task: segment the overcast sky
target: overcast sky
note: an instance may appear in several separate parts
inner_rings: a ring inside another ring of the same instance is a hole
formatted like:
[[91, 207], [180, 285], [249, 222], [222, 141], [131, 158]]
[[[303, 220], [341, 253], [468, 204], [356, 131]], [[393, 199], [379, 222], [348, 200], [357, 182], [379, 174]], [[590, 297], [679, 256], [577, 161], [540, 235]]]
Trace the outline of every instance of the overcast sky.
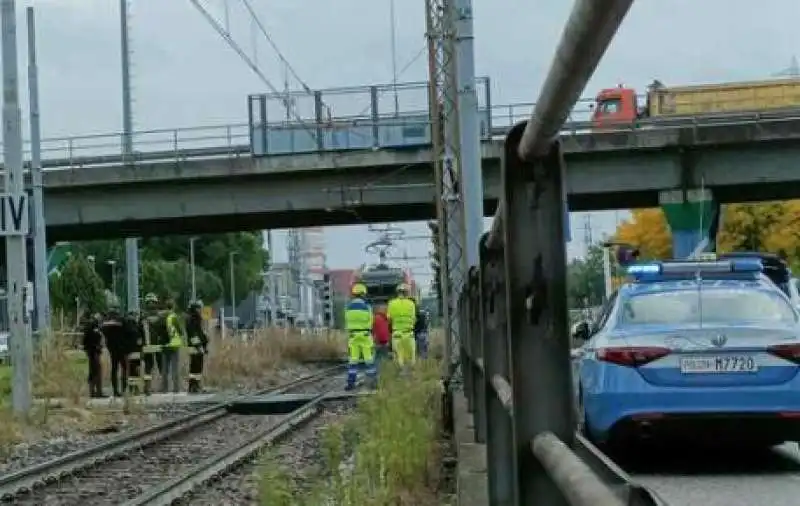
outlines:
[[[764, 78], [787, 67], [800, 45], [800, 3], [796, 0], [769, 0], [762, 3], [745, 0], [638, 0], [584, 94], [589, 96], [601, 88], [622, 83], [642, 89], [655, 77], [669, 85]], [[270, 91], [214, 31], [188, 0], [133, 0], [131, 19], [136, 130], [247, 122], [246, 94]], [[118, 0], [30, 0], [18, 2], [21, 86], [23, 104], [27, 104], [26, 57], [24, 7], [36, 3], [41, 111], [45, 138], [120, 131], [121, 125], [119, 26]], [[391, 82], [392, 76], [389, 0], [250, 0], [276, 44], [303, 81], [315, 89]], [[492, 103], [533, 102], [545, 76], [559, 36], [573, 2], [563, 0], [478, 0], [474, 1], [477, 74], [492, 76]], [[283, 88], [285, 69], [265, 39], [255, 31], [241, 0], [200, 0], [224, 26], [226, 17], [233, 37], [250, 56], [257, 55], [259, 66], [276, 88]], [[401, 68], [424, 46], [424, 9], [422, 0], [396, 0], [397, 61]], [[373, 236], [363, 226], [331, 229], [327, 234], [330, 267], [350, 267], [366, 260], [362, 248]], [[592, 214], [593, 238], [614, 229], [614, 212]], [[584, 216], [573, 216], [571, 255], [583, 250]], [[426, 62], [421, 57], [400, 76], [401, 81], [426, 80]], [[422, 240], [402, 245], [413, 256], [426, 254], [427, 244]], [[423, 224], [405, 225], [409, 235], [425, 233]], [[368, 106], [368, 95], [350, 99]], [[149, 136], [150, 140], [166, 139], [165, 135]], [[291, 78], [290, 87], [298, 88], [298, 80]]]

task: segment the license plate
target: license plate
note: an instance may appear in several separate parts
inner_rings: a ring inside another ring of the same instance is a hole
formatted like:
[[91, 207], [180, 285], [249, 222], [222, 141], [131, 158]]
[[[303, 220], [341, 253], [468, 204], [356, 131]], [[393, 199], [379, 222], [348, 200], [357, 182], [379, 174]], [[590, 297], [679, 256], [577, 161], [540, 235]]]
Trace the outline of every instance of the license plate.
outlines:
[[753, 373], [758, 371], [758, 365], [752, 356], [727, 355], [723, 356], [716, 356], [680, 358], [680, 366], [681, 372], [685, 374], [706, 373]]

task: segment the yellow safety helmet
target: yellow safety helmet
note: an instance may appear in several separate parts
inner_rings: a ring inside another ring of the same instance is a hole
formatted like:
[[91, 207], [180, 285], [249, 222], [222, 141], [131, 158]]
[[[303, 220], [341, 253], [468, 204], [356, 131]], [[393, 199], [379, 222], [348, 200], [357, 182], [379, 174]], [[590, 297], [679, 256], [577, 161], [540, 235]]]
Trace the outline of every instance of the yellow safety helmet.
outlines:
[[365, 285], [361, 283], [357, 283], [352, 286], [351, 291], [351, 295], [356, 296], [362, 296], [366, 295], [367, 291], [367, 289]]

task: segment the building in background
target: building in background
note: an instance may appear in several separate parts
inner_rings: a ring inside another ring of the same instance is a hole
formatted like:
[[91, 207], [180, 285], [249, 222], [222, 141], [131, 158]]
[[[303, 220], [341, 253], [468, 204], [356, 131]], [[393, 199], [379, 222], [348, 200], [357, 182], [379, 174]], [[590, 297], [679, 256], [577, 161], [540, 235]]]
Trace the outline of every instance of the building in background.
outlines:
[[349, 297], [351, 285], [357, 269], [332, 269], [327, 271], [331, 281], [331, 288], [334, 297]]
[[320, 287], [326, 270], [327, 261], [325, 236], [323, 227], [310, 227], [299, 230], [299, 258], [301, 265], [301, 304], [300, 319], [314, 326], [322, 325], [322, 315], [323, 311]]

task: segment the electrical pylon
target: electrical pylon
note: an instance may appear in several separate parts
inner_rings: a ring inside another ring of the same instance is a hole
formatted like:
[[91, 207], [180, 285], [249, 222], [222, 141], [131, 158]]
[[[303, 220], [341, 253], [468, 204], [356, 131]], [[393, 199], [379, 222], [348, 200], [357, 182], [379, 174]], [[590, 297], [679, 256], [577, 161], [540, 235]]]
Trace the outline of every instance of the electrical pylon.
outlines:
[[466, 275], [464, 203], [461, 188], [461, 159], [455, 47], [455, 14], [452, 0], [426, 0], [426, 19], [429, 71], [429, 101], [434, 171], [437, 199], [436, 203], [437, 219], [439, 226], [438, 243], [442, 265], [440, 269], [440, 288], [442, 295], [446, 338], [446, 378], [456, 379], [459, 375], [459, 354], [460, 336], [456, 305]]

